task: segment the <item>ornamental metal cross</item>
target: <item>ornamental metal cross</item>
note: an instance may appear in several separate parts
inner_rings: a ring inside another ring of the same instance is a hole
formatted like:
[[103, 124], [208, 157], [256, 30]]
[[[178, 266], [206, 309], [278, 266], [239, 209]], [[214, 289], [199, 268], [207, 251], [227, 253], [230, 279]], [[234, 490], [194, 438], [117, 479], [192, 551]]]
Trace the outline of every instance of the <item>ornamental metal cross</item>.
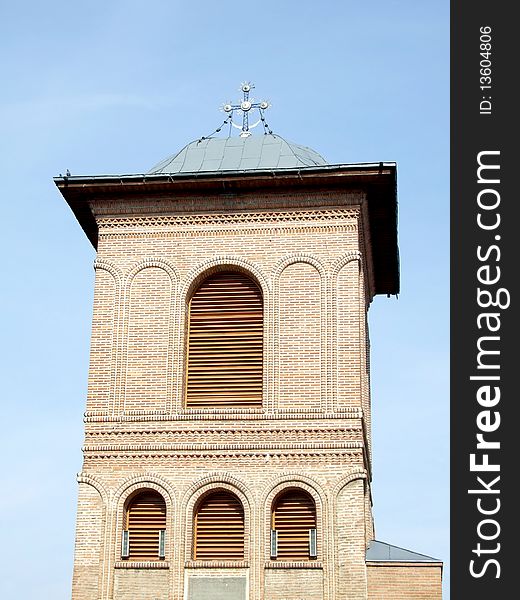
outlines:
[[[254, 99], [249, 99], [249, 94], [252, 89], [254, 89], [254, 85], [250, 82], [245, 82], [241, 84], [240, 91], [243, 91], [243, 101], [239, 104], [235, 104], [227, 103], [222, 107], [223, 111], [230, 114], [230, 121], [232, 125], [238, 129], [241, 129], [240, 137], [248, 137], [252, 135], [250, 130], [258, 125], [263, 119], [262, 111], [268, 109], [270, 105], [267, 101], [254, 102]], [[257, 122], [250, 126], [249, 123], [249, 111], [253, 109], [258, 109], [262, 117]], [[242, 111], [242, 126], [236, 125], [232, 120], [232, 115], [234, 110], [238, 110]]]

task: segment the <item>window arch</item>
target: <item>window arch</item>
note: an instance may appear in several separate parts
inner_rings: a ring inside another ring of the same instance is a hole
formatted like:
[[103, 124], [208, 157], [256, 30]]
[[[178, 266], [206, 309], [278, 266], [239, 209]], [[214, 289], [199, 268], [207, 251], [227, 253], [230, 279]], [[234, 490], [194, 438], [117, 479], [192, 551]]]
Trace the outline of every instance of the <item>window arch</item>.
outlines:
[[189, 324], [187, 360], [186, 406], [191, 408], [206, 407], [241, 407], [260, 406], [262, 401], [263, 359], [263, 304], [262, 291], [254, 280], [240, 272], [224, 271], [208, 276], [199, 286], [191, 298], [189, 309]]
[[316, 540], [316, 507], [313, 498], [306, 492], [300, 489], [292, 489], [281, 493], [275, 499], [272, 506], [271, 525], [271, 558], [288, 561], [307, 561], [317, 557]]
[[157, 492], [153, 490], [144, 490], [131, 497], [127, 504], [125, 512], [125, 524], [122, 542], [122, 558], [138, 561], [151, 561], [165, 558], [166, 504], [163, 497]]
[[241, 502], [237, 496], [225, 490], [220, 490], [205, 495], [196, 506], [194, 520], [194, 534], [193, 557], [196, 560], [244, 560], [244, 510]]

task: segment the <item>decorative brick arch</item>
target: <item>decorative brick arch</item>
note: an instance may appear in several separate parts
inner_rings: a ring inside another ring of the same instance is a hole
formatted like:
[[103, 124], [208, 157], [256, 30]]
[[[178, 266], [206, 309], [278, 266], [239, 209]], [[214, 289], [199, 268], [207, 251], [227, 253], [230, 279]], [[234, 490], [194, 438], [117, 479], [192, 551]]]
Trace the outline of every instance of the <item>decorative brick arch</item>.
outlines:
[[277, 262], [273, 270], [273, 295], [272, 308], [273, 338], [271, 379], [274, 383], [274, 400], [272, 409], [276, 411], [278, 398], [280, 397], [280, 316], [280, 280], [283, 273], [287, 268], [295, 264], [307, 264], [316, 269], [320, 278], [320, 327], [322, 332], [320, 350], [321, 359], [320, 378], [320, 409], [328, 413], [327, 407], [328, 403], [327, 380], [328, 362], [329, 358], [328, 345], [329, 334], [328, 329], [328, 308], [327, 273], [321, 261], [311, 254], [299, 253], [286, 256]]
[[347, 264], [353, 261], [359, 261], [361, 265], [362, 256], [361, 251], [355, 250], [347, 253], [342, 256], [335, 261], [332, 266], [331, 271], [331, 276], [334, 282], [342, 268]]
[[205, 278], [220, 271], [232, 270], [236, 270], [254, 279], [262, 291], [265, 306], [269, 298], [270, 284], [268, 280], [260, 267], [251, 261], [235, 256], [216, 256], [199, 264], [188, 273], [185, 279], [180, 292], [180, 299], [181, 305], [187, 305], [193, 292]]
[[367, 480], [367, 471], [360, 467], [356, 468], [353, 468], [340, 479], [335, 485], [332, 491], [331, 496], [332, 501], [335, 503], [338, 496], [342, 489], [347, 485], [353, 481], [359, 479]]
[[176, 509], [178, 505], [176, 492], [167, 480], [159, 476], [152, 474], [145, 474], [132, 477], [124, 481], [114, 493], [112, 505], [115, 542], [114, 546], [115, 550], [114, 560], [118, 560], [120, 551], [118, 541], [121, 537], [121, 533], [123, 528], [126, 503], [130, 497], [141, 490], [151, 489], [159, 493], [165, 501], [167, 518], [166, 553], [167, 560], [171, 558], [173, 553], [175, 552], [176, 546], [172, 543], [174, 532], [178, 527], [178, 517]]
[[300, 263], [305, 263], [313, 266], [318, 271], [323, 282], [325, 281], [326, 276], [326, 272], [324, 267], [319, 259], [311, 254], [298, 253], [286, 256], [277, 262], [273, 271], [274, 282], [278, 282], [283, 271], [290, 265]]
[[104, 270], [111, 274], [115, 280], [117, 289], [120, 287], [123, 277], [122, 271], [113, 263], [105, 259], [100, 259], [98, 258], [94, 260], [94, 270]]
[[77, 475], [76, 479], [78, 483], [83, 483], [88, 485], [94, 488], [99, 494], [103, 504], [105, 510], [109, 506], [110, 498], [109, 494], [107, 490], [101, 481], [94, 476], [87, 473], [80, 472]]
[[312, 495], [321, 504], [325, 505], [326, 497], [325, 491], [317, 480], [301, 472], [286, 472], [270, 479], [264, 489], [261, 499], [262, 506], [266, 501], [266, 500], [280, 491], [275, 492], [275, 489], [281, 485], [283, 486], [287, 483], [294, 483], [303, 484], [313, 489]]
[[181, 502], [182, 506], [187, 506], [191, 499], [202, 487], [215, 483], [225, 483], [234, 487], [242, 493], [246, 498], [252, 498], [252, 493], [248, 486], [242, 481], [229, 473], [213, 472], [214, 473], [209, 473], [203, 477], [193, 482], [188, 489], [183, 495]]
[[157, 475], [149, 473], [131, 477], [127, 479], [114, 491], [113, 498], [113, 506], [118, 510], [123, 506], [129, 496], [138, 489], [153, 489], [163, 496], [168, 509], [173, 510], [178, 504], [177, 493], [168, 480]]
[[260, 504], [260, 509], [262, 513], [262, 517], [260, 518], [261, 528], [263, 555], [264, 560], [269, 560], [270, 556], [270, 546], [269, 533], [271, 526], [271, 515], [273, 503], [277, 496], [287, 490], [294, 489], [300, 489], [306, 492], [313, 498], [316, 509], [316, 519], [318, 531], [318, 557], [320, 561], [324, 561], [324, 550], [327, 546], [328, 529], [327, 526], [327, 501], [325, 492], [319, 483], [311, 477], [296, 472], [294, 473], [286, 473], [270, 480], [264, 491]]
[[141, 261], [132, 267], [128, 272], [125, 279], [125, 287], [129, 289], [136, 275], [141, 271], [147, 268], [158, 268], [163, 270], [168, 274], [173, 285], [179, 281], [180, 277], [177, 268], [169, 261], [165, 259], [151, 257]]
[[251, 554], [250, 540], [255, 537], [252, 534], [253, 512], [252, 494], [248, 487], [240, 480], [226, 473], [216, 474], [208, 475], [193, 483], [183, 497], [181, 504], [183, 513], [182, 517], [184, 524], [184, 535], [180, 537], [184, 546], [182, 554], [186, 561], [191, 561], [193, 554], [194, 516], [195, 508], [200, 499], [213, 491], [226, 490], [237, 496], [242, 504], [244, 511], [244, 560], [249, 562]]
[[271, 285], [268, 279], [260, 267], [251, 261], [235, 256], [225, 256], [214, 257], [199, 264], [189, 272], [180, 288], [178, 310], [180, 326], [176, 343], [180, 357], [185, 357], [180, 370], [184, 375], [184, 379], [179, 378], [177, 382], [175, 412], [182, 412], [185, 408], [183, 404], [186, 367], [186, 355], [185, 351], [188, 327], [188, 307], [191, 297], [203, 280], [213, 274], [224, 271], [237, 271], [253, 279], [262, 292], [264, 312], [263, 327], [264, 353], [263, 384], [263, 394], [262, 405], [265, 409], [269, 405], [271, 394], [270, 388], [272, 384], [269, 376], [271, 360], [271, 328], [270, 323], [272, 310], [271, 308], [272, 302]]

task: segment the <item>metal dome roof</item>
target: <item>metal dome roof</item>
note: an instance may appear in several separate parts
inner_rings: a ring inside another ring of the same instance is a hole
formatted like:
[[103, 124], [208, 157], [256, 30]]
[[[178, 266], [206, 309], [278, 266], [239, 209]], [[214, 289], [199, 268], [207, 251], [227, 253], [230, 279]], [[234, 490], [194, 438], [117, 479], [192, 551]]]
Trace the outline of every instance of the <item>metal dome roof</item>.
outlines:
[[326, 160], [312, 149], [289, 142], [274, 133], [260, 136], [217, 138], [209, 138], [193, 141], [176, 154], [165, 159], [152, 168], [147, 174], [162, 174], [229, 171], [246, 171], [299, 168], [326, 165]]

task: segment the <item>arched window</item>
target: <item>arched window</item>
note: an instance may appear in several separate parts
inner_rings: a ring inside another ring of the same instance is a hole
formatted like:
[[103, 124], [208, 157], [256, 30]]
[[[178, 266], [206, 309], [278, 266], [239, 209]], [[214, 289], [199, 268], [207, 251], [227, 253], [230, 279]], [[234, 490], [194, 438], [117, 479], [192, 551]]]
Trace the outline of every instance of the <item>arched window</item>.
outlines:
[[219, 490], [203, 497], [196, 508], [194, 523], [194, 560], [244, 560], [244, 511], [240, 500], [233, 494], [227, 491]]
[[293, 489], [279, 495], [273, 502], [271, 532], [271, 558], [287, 561], [306, 561], [317, 557], [316, 538], [316, 508], [313, 498], [305, 491], [298, 489]]
[[227, 271], [214, 274], [204, 280], [192, 296], [189, 308], [189, 328], [187, 360], [186, 406], [194, 408], [203, 407], [245, 407], [262, 405], [263, 353], [263, 300], [261, 290], [253, 280], [241, 273]]
[[138, 561], [151, 561], [164, 558], [165, 552], [166, 506], [164, 499], [160, 494], [152, 490], [145, 490], [133, 496], [127, 504], [125, 518], [125, 528], [123, 532], [122, 547], [122, 558]]

